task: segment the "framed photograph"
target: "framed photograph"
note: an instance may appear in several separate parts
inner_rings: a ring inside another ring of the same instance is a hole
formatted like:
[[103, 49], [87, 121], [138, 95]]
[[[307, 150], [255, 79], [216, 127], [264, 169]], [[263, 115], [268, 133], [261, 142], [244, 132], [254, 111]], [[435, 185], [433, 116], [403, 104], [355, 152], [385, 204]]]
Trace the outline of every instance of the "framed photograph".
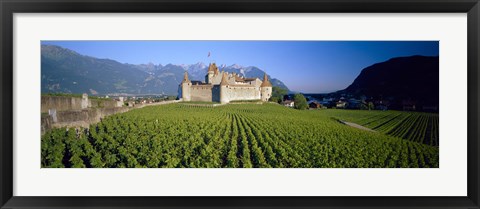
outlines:
[[1, 111], [2, 121], [0, 150], [0, 202], [2, 208], [208, 208], [212, 207], [231, 208], [372, 208], [479, 208], [478, 84], [479, 80], [479, 0], [393, 1], [238, 1], [100, 1], [78, 2], [43, 1], [2, 1]]

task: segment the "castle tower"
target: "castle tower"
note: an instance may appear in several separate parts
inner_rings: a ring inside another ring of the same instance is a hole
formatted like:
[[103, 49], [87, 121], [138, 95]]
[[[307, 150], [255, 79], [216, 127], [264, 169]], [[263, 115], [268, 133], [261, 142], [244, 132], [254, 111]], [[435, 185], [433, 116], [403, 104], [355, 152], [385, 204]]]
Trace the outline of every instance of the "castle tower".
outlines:
[[228, 103], [229, 101], [228, 94], [228, 90], [227, 86], [228, 84], [227, 79], [226, 77], [227, 73], [223, 73], [222, 75], [222, 79], [220, 83], [220, 103], [223, 104]]
[[212, 77], [213, 79], [214, 75], [218, 75], [218, 69], [215, 63], [210, 63], [207, 74], [205, 77], [205, 82], [210, 84], [211, 82], [212, 84]]
[[268, 101], [271, 96], [272, 92], [272, 84], [269, 82], [268, 77], [265, 72], [264, 77], [262, 84], [260, 86], [261, 100], [264, 101]]
[[183, 101], [191, 101], [191, 97], [190, 93], [191, 93], [190, 89], [192, 84], [188, 78], [188, 74], [187, 71], [185, 71], [184, 76], [184, 78], [181, 84], [182, 88], [182, 95]]

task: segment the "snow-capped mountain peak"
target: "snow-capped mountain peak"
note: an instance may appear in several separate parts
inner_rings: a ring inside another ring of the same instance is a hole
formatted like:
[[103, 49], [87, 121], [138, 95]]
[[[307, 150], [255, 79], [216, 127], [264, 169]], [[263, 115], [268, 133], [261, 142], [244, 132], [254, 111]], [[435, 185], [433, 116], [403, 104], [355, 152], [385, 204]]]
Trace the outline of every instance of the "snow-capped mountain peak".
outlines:
[[243, 67], [243, 66], [236, 64], [234, 64], [230, 66], [230, 68], [237, 69], [242, 69]]

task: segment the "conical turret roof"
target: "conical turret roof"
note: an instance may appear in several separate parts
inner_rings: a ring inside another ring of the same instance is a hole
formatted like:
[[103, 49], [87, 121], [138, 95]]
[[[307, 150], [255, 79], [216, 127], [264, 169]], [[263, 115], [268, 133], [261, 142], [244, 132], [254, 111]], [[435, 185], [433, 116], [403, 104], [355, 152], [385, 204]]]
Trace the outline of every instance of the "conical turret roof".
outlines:
[[184, 74], [184, 78], [182, 82], [183, 83], [189, 83], [190, 81], [188, 77], [188, 73], [186, 70]]
[[265, 72], [263, 81], [260, 87], [272, 87], [272, 84], [269, 82], [267, 74]]

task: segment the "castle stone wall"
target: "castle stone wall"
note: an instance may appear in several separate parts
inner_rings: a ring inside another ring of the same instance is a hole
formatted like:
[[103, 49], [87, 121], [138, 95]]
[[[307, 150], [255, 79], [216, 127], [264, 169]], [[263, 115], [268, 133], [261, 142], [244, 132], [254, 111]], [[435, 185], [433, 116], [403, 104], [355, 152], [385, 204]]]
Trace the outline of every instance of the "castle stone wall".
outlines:
[[190, 93], [191, 101], [200, 101], [211, 102], [212, 100], [212, 86], [203, 86], [201, 85], [197, 86], [193, 85], [190, 89]]
[[221, 71], [219, 74], [215, 76], [215, 75], [211, 78], [210, 83], [215, 84], [213, 85], [217, 85], [220, 84], [223, 74]]
[[259, 86], [263, 83], [262, 82], [260, 79], [256, 78], [255, 80], [250, 82], [250, 84], [256, 86], [257, 87], [261, 87]]
[[243, 100], [260, 100], [260, 92], [258, 87], [244, 87], [232, 86], [228, 86], [227, 89], [226, 96], [227, 94], [228, 101]]

